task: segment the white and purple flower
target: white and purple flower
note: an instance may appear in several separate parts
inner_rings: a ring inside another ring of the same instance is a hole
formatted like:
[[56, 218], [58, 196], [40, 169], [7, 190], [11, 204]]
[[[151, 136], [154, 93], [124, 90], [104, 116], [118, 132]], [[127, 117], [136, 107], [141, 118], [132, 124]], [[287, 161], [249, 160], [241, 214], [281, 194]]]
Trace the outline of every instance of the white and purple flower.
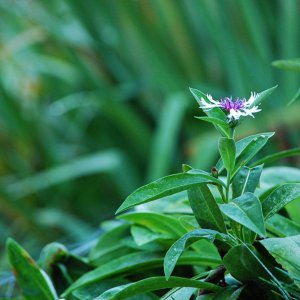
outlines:
[[228, 97], [218, 100], [214, 100], [210, 94], [206, 94], [208, 101], [202, 97], [200, 101], [200, 106], [204, 111], [208, 111], [216, 107], [220, 108], [227, 113], [227, 118], [228, 116], [229, 121], [239, 120], [240, 116], [250, 116], [254, 117], [253, 114], [261, 111], [257, 106], [253, 106], [254, 102], [259, 95], [255, 93], [251, 93], [250, 99], [246, 100], [245, 98], [241, 99], [239, 98], [233, 99], [232, 97]]

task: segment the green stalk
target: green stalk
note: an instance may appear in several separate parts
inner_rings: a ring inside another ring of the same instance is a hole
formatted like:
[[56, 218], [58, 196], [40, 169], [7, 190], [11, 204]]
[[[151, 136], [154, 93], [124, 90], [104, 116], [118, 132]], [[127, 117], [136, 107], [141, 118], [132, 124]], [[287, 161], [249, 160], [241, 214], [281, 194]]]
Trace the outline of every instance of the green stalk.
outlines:
[[[230, 189], [231, 175], [231, 170], [227, 170], [227, 176], [226, 191], [226, 196], [225, 198], [227, 204], [229, 201], [229, 193]], [[235, 127], [231, 127], [231, 131], [230, 138], [234, 139]]]
[[229, 195], [230, 185], [231, 171], [228, 171], [227, 174], [227, 178], [226, 189], [226, 193], [225, 202], [228, 203], [229, 201]]

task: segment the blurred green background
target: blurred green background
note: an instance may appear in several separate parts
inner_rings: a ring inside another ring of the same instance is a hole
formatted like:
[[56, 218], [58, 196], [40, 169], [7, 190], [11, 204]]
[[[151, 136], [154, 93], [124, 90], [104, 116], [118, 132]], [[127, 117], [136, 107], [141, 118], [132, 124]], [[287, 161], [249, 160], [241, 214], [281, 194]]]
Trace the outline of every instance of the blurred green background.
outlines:
[[[189, 85], [211, 94], [216, 98], [229, 95], [249, 98], [251, 91], [259, 92], [278, 84], [277, 90], [262, 106], [263, 110], [254, 121], [250, 118], [240, 125], [238, 137], [253, 133], [276, 130], [277, 134], [270, 146], [264, 150], [264, 154], [299, 146], [300, 110], [299, 102], [286, 106], [299, 86], [299, 75], [282, 71], [271, 66], [273, 60], [299, 57], [300, 50], [300, 2], [296, 0], [120, 0], [53, 0], [49, 1], [25, 0], [0, 0], [0, 39], [1, 43], [0, 62], [0, 145], [0, 250], [4, 249], [5, 238], [12, 236], [31, 252], [50, 241], [62, 240], [69, 244], [80, 243], [93, 235], [100, 221], [113, 217], [115, 210], [128, 194], [140, 185], [164, 175], [181, 171], [181, 163], [189, 163], [195, 167], [210, 170], [217, 158], [217, 135], [211, 125], [202, 123], [192, 117], [201, 113], [188, 90]], [[279, 163], [299, 166], [299, 159], [293, 158]]]

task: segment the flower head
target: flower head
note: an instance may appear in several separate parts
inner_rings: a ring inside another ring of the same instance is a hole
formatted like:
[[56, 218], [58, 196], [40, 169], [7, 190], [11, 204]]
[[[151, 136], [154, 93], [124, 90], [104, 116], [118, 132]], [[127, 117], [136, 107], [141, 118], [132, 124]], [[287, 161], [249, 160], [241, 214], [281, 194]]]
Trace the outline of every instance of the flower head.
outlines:
[[227, 116], [230, 121], [238, 120], [241, 116], [247, 116], [249, 115], [253, 117], [253, 113], [261, 111], [257, 106], [253, 106], [253, 104], [258, 95], [258, 94], [252, 92], [250, 97], [247, 101], [245, 98], [240, 99], [240, 98], [233, 99], [232, 97], [228, 97], [218, 100], [214, 100], [211, 95], [207, 94], [208, 101], [202, 97], [200, 101], [201, 105], [200, 106], [204, 111], [208, 111], [216, 107], [220, 108], [227, 113]]

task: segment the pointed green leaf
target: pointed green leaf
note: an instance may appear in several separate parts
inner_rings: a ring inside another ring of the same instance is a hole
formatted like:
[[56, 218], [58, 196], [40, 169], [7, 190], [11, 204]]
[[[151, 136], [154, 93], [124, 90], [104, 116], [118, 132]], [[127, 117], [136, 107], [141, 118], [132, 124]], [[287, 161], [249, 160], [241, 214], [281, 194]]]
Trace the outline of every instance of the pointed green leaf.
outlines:
[[225, 204], [221, 204], [220, 207], [221, 211], [228, 217], [233, 220], [239, 223], [258, 234], [261, 236], [266, 236], [264, 221], [263, 217], [261, 204], [258, 198], [253, 194], [248, 192], [233, 200], [229, 203]]
[[165, 256], [164, 263], [164, 270], [167, 280], [171, 275], [174, 269], [179, 258], [182, 254], [185, 248], [188, 241], [192, 243], [200, 239], [205, 239], [212, 242], [216, 239], [223, 241], [230, 242], [229, 237], [225, 234], [220, 233], [214, 230], [202, 229], [197, 229], [199, 230], [194, 230], [186, 234], [178, 240], [172, 245], [168, 251]]
[[263, 212], [265, 219], [267, 219], [272, 216], [282, 208], [289, 203], [294, 200], [300, 197], [300, 184], [298, 183], [286, 183], [288, 184], [283, 184], [278, 187], [268, 195], [268, 197], [262, 202], [262, 206]]
[[261, 134], [251, 140], [249, 144], [245, 147], [239, 155], [236, 160], [236, 162], [231, 179], [233, 179], [235, 175], [239, 172], [239, 170], [249, 162], [260, 150], [264, 147], [268, 140], [273, 134], [267, 135]]
[[258, 105], [269, 96], [273, 93], [273, 91], [279, 86], [277, 85], [273, 87], [263, 91], [259, 93], [258, 94], [258, 95], [253, 103], [251, 107], [257, 106]]
[[38, 265], [30, 256], [18, 243], [12, 239], [8, 239], [6, 245], [6, 249], [9, 261], [13, 269], [13, 272], [22, 291], [23, 297], [27, 300], [39, 300], [43, 299], [48, 300], [59, 300], [53, 285], [48, 276]]
[[204, 182], [208, 183], [212, 182], [220, 184], [224, 186], [224, 184], [222, 181], [215, 178], [208, 173], [202, 171], [192, 170], [184, 173], [180, 173], [164, 177], [142, 187], [141, 187], [128, 196], [121, 206], [119, 208], [116, 213], [119, 213], [130, 208], [140, 204], [156, 200], [160, 198], [180, 192], [188, 189], [194, 186]]
[[263, 165], [260, 165], [253, 168], [249, 168], [245, 166], [240, 170], [234, 178], [232, 185], [233, 197], [234, 198], [241, 196], [243, 193], [248, 192], [254, 193], [255, 190], [259, 183], [260, 177], [263, 169]]
[[211, 291], [218, 291], [222, 289], [222, 288], [218, 286], [211, 283], [207, 283], [202, 281], [191, 279], [176, 277], [172, 277], [167, 280], [163, 277], [152, 277], [133, 283], [117, 287], [109, 290], [104, 293], [94, 300], [121, 300], [138, 295], [153, 291], [177, 287], [192, 287], [199, 288]]
[[197, 116], [194, 118], [214, 124], [224, 127], [225, 129], [228, 128], [229, 128], [229, 124], [226, 122], [224, 120], [212, 117], [197, 117]]
[[206, 184], [201, 184], [188, 190], [188, 195], [189, 201], [195, 217], [197, 221], [202, 228], [211, 229], [219, 231], [226, 234], [226, 228], [222, 214], [210, 190]]
[[231, 138], [225, 138], [223, 137], [219, 139], [219, 151], [225, 167], [227, 171], [227, 172], [231, 172], [233, 170], [235, 162], [236, 150], [235, 143], [233, 139]]
[[[236, 142], [236, 154], [237, 160], [249, 145], [251, 143], [256, 142], [259, 137], [263, 137], [266, 139], [264, 143], [257, 145], [258, 146], [262, 146], [257, 148], [256, 151], [250, 159], [264, 146], [268, 139], [272, 137], [274, 134], [274, 132], [265, 132], [267, 133], [262, 133], [249, 136], [240, 140]], [[224, 168], [224, 164], [222, 159], [221, 159], [217, 162], [216, 167], [221, 173]]]

